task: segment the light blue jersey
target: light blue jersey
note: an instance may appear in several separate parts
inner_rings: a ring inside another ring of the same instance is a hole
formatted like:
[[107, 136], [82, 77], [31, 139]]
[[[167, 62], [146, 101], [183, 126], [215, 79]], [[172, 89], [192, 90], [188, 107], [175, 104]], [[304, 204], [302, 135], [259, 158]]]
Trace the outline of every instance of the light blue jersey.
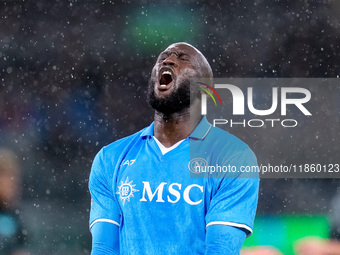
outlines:
[[245, 166], [257, 166], [256, 157], [249, 147], [237, 138], [219, 128], [213, 127], [204, 117], [192, 134], [175, 148], [163, 155], [153, 135], [154, 124], [133, 135], [117, 141], [103, 148], [94, 159], [90, 177], [89, 186], [92, 198], [92, 203], [90, 217], [90, 227], [99, 222], [109, 222], [119, 227], [120, 245], [120, 254], [189, 254], [204, 254], [206, 228], [212, 225], [226, 225], [241, 229], [249, 236], [252, 232], [253, 223], [255, 215], [258, 195], [259, 178], [227, 178], [229, 174], [224, 174], [224, 178], [192, 178], [193, 173], [189, 170], [191, 163], [198, 158], [204, 159], [207, 165], [214, 166], [234, 166], [239, 169]]

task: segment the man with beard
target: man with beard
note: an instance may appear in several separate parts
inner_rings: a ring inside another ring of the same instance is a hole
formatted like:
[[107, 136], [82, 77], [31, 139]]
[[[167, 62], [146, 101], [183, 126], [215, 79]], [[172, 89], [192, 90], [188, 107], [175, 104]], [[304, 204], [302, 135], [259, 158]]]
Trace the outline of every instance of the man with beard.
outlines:
[[224, 131], [214, 127], [200, 115], [200, 88], [192, 79], [203, 78], [212, 79], [212, 71], [208, 62], [201, 52], [187, 43], [174, 43], [160, 54], [152, 71], [148, 92], [148, 102], [155, 111], [154, 122], [148, 127], [130, 136], [117, 141], [105, 147], [98, 153], [93, 162], [89, 183], [92, 200], [90, 219], [90, 227], [92, 235], [92, 255], [107, 254], [238, 254], [245, 238], [251, 234], [256, 209], [258, 193], [258, 178], [191, 178], [190, 165], [200, 158], [209, 165], [229, 165], [237, 167], [257, 165], [256, 157], [246, 144]]

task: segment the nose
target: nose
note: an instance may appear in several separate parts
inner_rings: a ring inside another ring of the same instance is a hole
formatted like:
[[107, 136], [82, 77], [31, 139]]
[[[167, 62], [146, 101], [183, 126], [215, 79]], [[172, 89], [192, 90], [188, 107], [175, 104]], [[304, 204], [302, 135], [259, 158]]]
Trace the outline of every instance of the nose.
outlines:
[[173, 66], [177, 66], [174, 54], [172, 54], [163, 61], [163, 65], [167, 66], [165, 65]]

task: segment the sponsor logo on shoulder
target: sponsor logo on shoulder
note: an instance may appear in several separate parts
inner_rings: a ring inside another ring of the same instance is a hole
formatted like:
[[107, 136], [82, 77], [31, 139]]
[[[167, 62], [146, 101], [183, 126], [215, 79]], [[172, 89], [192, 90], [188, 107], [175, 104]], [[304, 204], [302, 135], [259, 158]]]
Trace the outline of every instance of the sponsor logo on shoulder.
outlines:
[[136, 160], [137, 159], [130, 159], [132, 160], [127, 160], [122, 162], [121, 165], [122, 166], [126, 165], [130, 166], [134, 164]]

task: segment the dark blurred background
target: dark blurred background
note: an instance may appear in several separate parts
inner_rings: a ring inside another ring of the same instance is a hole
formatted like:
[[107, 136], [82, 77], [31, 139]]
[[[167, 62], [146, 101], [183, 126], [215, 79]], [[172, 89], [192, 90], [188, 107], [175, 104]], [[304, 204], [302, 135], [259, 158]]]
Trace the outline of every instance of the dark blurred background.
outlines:
[[[216, 77], [264, 77], [339, 78], [340, 32], [339, 27], [340, 1], [237, 0], [227, 1], [160, 1], [156, 4], [150, 1], [0, 1], [0, 146], [13, 150], [18, 156], [23, 173], [21, 206], [17, 213], [23, 220], [27, 237], [28, 248], [32, 254], [90, 254], [91, 238], [88, 229], [88, 219], [90, 200], [87, 185], [92, 159], [102, 146], [139, 130], [152, 122], [153, 112], [146, 103], [146, 88], [152, 67], [159, 53], [173, 42], [185, 41], [199, 48], [209, 61]], [[309, 215], [329, 213], [329, 201], [339, 188], [339, 181], [334, 179], [262, 179], [258, 215], [302, 214]], [[280, 148], [271, 144], [262, 145], [266, 138], [245, 134], [243, 130], [234, 129], [229, 131], [246, 141], [256, 153], [258, 147], [269, 146], [267, 151], [280, 155]], [[300, 135], [300, 147], [307, 150], [308, 146], [303, 144], [305, 140]], [[333, 142], [340, 136], [324, 138]], [[281, 136], [277, 140], [284, 145], [285, 137]], [[339, 135], [338, 127], [334, 126], [335, 134]]]

